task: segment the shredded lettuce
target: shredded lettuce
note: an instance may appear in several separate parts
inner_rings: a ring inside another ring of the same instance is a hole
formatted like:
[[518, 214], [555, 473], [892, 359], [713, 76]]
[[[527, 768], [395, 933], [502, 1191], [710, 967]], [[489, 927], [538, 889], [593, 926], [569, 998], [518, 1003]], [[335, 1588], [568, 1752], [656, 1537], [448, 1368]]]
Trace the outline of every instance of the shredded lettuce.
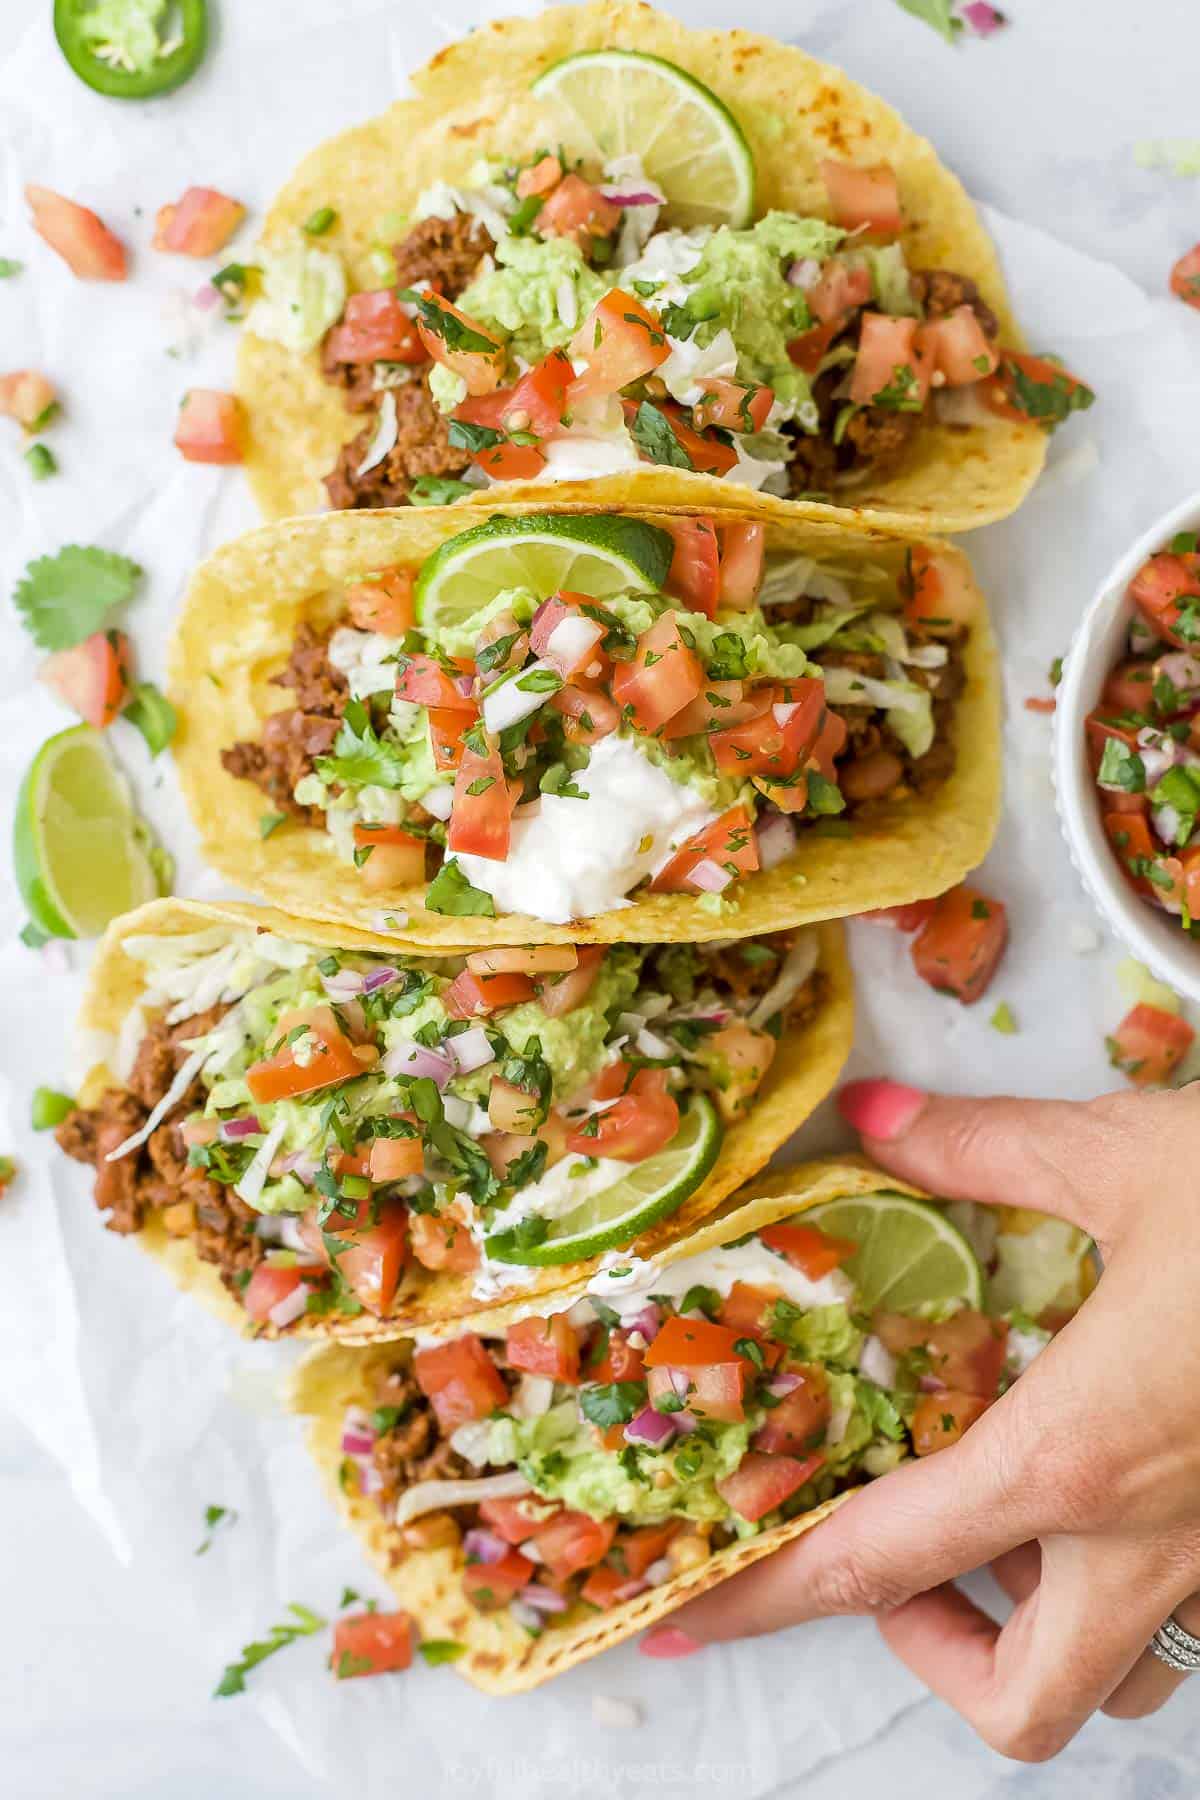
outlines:
[[261, 246], [258, 259], [263, 289], [247, 315], [246, 329], [261, 338], [274, 341], [295, 352], [304, 353], [314, 348], [343, 312], [347, 295], [346, 275], [340, 259], [335, 253], [298, 237], [279, 248]]

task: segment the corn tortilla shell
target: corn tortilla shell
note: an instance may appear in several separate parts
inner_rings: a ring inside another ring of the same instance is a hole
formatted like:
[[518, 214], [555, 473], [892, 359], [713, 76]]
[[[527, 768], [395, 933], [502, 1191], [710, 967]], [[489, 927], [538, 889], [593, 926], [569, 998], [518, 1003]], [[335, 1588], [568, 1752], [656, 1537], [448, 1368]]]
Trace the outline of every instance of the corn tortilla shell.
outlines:
[[[802, 828], [800, 847], [783, 864], [739, 881], [725, 910], [709, 912], [691, 895], [650, 895], [629, 906], [562, 926], [511, 913], [492, 918], [447, 916], [424, 910], [422, 887], [367, 893], [325, 830], [289, 823], [263, 839], [259, 822], [269, 804], [258, 789], [221, 768], [220, 752], [238, 740], [257, 738], [268, 714], [290, 704], [288, 692], [269, 681], [286, 663], [297, 627], [304, 621], [325, 629], [342, 615], [341, 589], [388, 563], [420, 563], [440, 544], [475, 522], [461, 510], [407, 508], [294, 519], [246, 535], [220, 548], [196, 570], [169, 653], [169, 689], [179, 720], [174, 750], [183, 788], [207, 858], [226, 878], [299, 917], [370, 930], [385, 912], [399, 914], [398, 935], [417, 948], [547, 942], [690, 941], [762, 933], [938, 895], [962, 879], [987, 854], [999, 817], [1001, 773], [998, 660], [982, 594], [966, 648], [966, 684], [953, 714], [956, 769], [935, 792], [886, 804], [847, 839]], [[767, 522], [767, 549], [812, 555], [847, 569], [872, 561], [898, 570], [911, 541], [891, 533], [792, 516]], [[962, 551], [936, 541], [932, 547], [972, 578]], [[535, 515], [550, 509], [508, 506], [496, 512]]]
[[[343, 256], [353, 288], [378, 285], [369, 260], [387, 215], [410, 211], [422, 189], [439, 179], [466, 186], [472, 165], [485, 153], [525, 158], [558, 135], [553, 111], [528, 92], [531, 81], [556, 60], [581, 50], [623, 47], [666, 57], [708, 86], [734, 114], [754, 153], [757, 175], [756, 214], [776, 208], [817, 216], [828, 210], [818, 164], [825, 157], [866, 165], [886, 159], [897, 172], [905, 221], [900, 240], [913, 268], [948, 268], [973, 280], [998, 318], [1004, 343], [1022, 348], [995, 251], [958, 179], [895, 111], [834, 67], [770, 38], [739, 31], [692, 31], [650, 6], [600, 0], [589, 5], [552, 8], [535, 17], [491, 21], [441, 52], [410, 79], [416, 97], [397, 101], [385, 114], [322, 144], [306, 158], [267, 214], [263, 237], [270, 244], [288, 239], [318, 207], [336, 207], [339, 221], [320, 243]], [[838, 505], [787, 500], [734, 487], [715, 477], [653, 466], [594, 482], [494, 487], [483, 502], [536, 497], [606, 506], [685, 504], [708, 508], [732, 504], [760, 518], [851, 518], [945, 531], [965, 530], [1005, 516], [1017, 508], [1043, 467], [1047, 436], [1037, 425], [990, 419], [976, 426], [924, 422], [899, 470], [838, 491]], [[327, 505], [322, 479], [334, 466], [340, 446], [363, 428], [364, 417], [347, 413], [340, 392], [321, 377], [318, 350], [302, 357], [246, 332], [241, 343], [237, 386], [248, 419], [247, 470], [257, 500], [269, 519], [309, 512]]]
[[[751, 1114], [726, 1128], [718, 1159], [707, 1178], [679, 1209], [628, 1247], [641, 1256], [659, 1255], [694, 1231], [733, 1193], [758, 1172], [831, 1090], [848, 1055], [853, 1037], [853, 991], [841, 927], [833, 922], [820, 927], [820, 969], [826, 977], [826, 994], [817, 1016], [806, 1029], [783, 1036]], [[184, 900], [159, 900], [111, 924], [94, 961], [78, 1027], [97, 1057], [80, 1090], [80, 1104], [94, 1105], [105, 1088], [121, 1085], [108, 1062], [116, 1032], [145, 989], [145, 966], [124, 951], [122, 939], [132, 935], [178, 936], [224, 923], [233, 931], [251, 926], [316, 946], [394, 953], [408, 949], [395, 941], [236, 903], [211, 904]], [[482, 1309], [467, 1275], [409, 1270], [391, 1314], [384, 1320], [368, 1314], [303, 1317], [281, 1335], [269, 1326], [258, 1333], [365, 1343], [393, 1340], [405, 1332], [463, 1318]], [[156, 1213], [137, 1237], [142, 1246], [164, 1263], [175, 1282], [243, 1332], [248, 1324], [245, 1313], [221, 1283], [214, 1266], [199, 1259], [187, 1237], [171, 1237]], [[529, 1271], [525, 1285], [510, 1292], [508, 1307], [585, 1283], [600, 1265], [596, 1260]]]

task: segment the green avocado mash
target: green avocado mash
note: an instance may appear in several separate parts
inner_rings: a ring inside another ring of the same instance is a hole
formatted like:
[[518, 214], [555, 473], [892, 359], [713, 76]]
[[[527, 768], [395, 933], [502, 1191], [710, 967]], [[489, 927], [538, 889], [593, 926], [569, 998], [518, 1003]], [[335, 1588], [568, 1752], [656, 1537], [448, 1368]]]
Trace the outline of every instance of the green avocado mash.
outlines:
[[552, 349], [567, 345], [580, 323], [614, 283], [590, 269], [577, 245], [563, 237], [546, 238], [509, 236], [495, 248], [497, 268], [478, 277], [464, 290], [457, 303], [464, 312], [484, 326], [498, 327], [510, 339], [512, 353], [530, 363], [537, 362]]

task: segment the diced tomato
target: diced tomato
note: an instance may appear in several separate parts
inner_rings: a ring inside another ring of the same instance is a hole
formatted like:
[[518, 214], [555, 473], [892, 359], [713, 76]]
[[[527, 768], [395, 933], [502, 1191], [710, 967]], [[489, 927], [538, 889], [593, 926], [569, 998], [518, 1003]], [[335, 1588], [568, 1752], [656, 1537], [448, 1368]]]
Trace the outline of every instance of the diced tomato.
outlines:
[[413, 1659], [414, 1629], [412, 1618], [405, 1612], [390, 1613], [367, 1612], [340, 1618], [334, 1626], [331, 1666], [340, 1678], [372, 1675], [408, 1669]]
[[915, 1456], [923, 1457], [950, 1447], [988, 1410], [989, 1402], [979, 1396], [947, 1389], [923, 1396], [918, 1402], [911, 1423]]
[[127, 257], [124, 245], [104, 224], [95, 212], [45, 187], [32, 184], [25, 186], [25, 197], [32, 211], [34, 230], [63, 259], [78, 278], [108, 281], [124, 281], [127, 275]]
[[894, 907], [875, 909], [857, 916], [864, 921], [890, 924], [905, 932], [915, 931], [931, 917], [936, 905], [936, 899], [929, 899]]
[[810, 1453], [823, 1441], [832, 1410], [825, 1370], [820, 1365], [801, 1365], [788, 1371], [801, 1377], [801, 1383], [769, 1410], [763, 1424], [751, 1439], [754, 1450], [768, 1453], [801, 1456]]
[[849, 317], [846, 313], [807, 330], [788, 342], [787, 349], [789, 359], [805, 373], [811, 376], [818, 372], [821, 362], [834, 340], [843, 329]]
[[56, 402], [56, 391], [52, 383], [39, 372], [24, 370], [0, 376], [0, 415], [13, 418], [26, 429], [31, 429]]
[[[426, 354], [462, 378], [470, 395], [490, 394], [502, 385], [506, 355], [503, 346], [477, 322], [439, 294], [427, 293], [422, 296], [422, 316], [416, 321], [416, 329]], [[425, 314], [428, 308], [436, 317], [436, 328]]]
[[158, 208], [153, 247], [161, 251], [179, 253], [200, 258], [211, 256], [223, 248], [237, 230], [247, 211], [242, 204], [216, 190], [203, 187], [188, 187], [178, 202]]
[[[307, 1026], [307, 1036], [294, 1044], [283, 1042], [275, 1054], [250, 1066], [245, 1076], [252, 1098], [265, 1104], [316, 1090], [362, 1075], [370, 1061], [355, 1055], [355, 1046], [342, 1031], [330, 1006], [319, 1005], [280, 1016], [277, 1029], [281, 1038], [286, 1038], [299, 1024]], [[307, 1060], [298, 1062], [295, 1051], [301, 1050]]]
[[1132, 660], [1117, 665], [1108, 676], [1102, 694], [1102, 704], [1118, 713], [1147, 713], [1152, 706], [1155, 665], [1152, 660]]
[[635, 297], [618, 288], [607, 293], [590, 312], [569, 344], [570, 359], [587, 363], [584, 374], [575, 378], [568, 393], [572, 404], [589, 397], [611, 395], [658, 367], [670, 354], [670, 345], [659, 317]]
[[850, 399], [857, 404], [868, 405], [876, 401], [886, 390], [899, 411], [920, 411], [928, 394], [930, 370], [926, 359], [921, 355], [916, 339], [917, 323], [915, 319], [867, 311], [862, 314], [860, 340], [850, 383]]
[[682, 1520], [672, 1519], [664, 1523], [642, 1527], [632, 1531], [618, 1541], [614, 1552], [623, 1562], [628, 1575], [639, 1580], [652, 1565], [662, 1557], [682, 1526]]
[[579, 953], [575, 946], [546, 944], [530, 946], [501, 946], [469, 953], [466, 958], [466, 967], [474, 973], [484, 975], [519, 973], [532, 976], [550, 973], [568, 972], [576, 967]]
[[683, 601], [688, 608], [712, 619], [717, 610], [719, 583], [719, 547], [714, 523], [710, 518], [689, 517], [661, 521], [674, 541], [672, 560], [664, 588], [666, 593]]
[[808, 1482], [825, 1463], [824, 1454], [816, 1453], [801, 1460], [785, 1455], [771, 1455], [751, 1449], [744, 1457], [734, 1473], [716, 1482], [717, 1490], [732, 1510], [744, 1519], [755, 1522], [779, 1506]]
[[422, 1391], [430, 1401], [443, 1431], [449, 1435], [460, 1425], [487, 1416], [494, 1408], [507, 1404], [508, 1390], [487, 1349], [477, 1335], [469, 1333], [450, 1342], [418, 1350], [413, 1357], [413, 1372]]
[[[1124, 723], [1098, 709], [1086, 717], [1085, 724], [1089, 757], [1094, 773], [1098, 770], [1103, 757], [1105, 744], [1112, 737], [1130, 749], [1137, 749], [1137, 726], [1134, 722]], [[1106, 794], [1103, 801], [1107, 805], [1111, 796]]]
[[1170, 277], [1170, 290], [1191, 307], [1200, 307], [1200, 243], [1177, 260], [1172, 269]]
[[[1144, 809], [1141, 815], [1123, 810], [1106, 811], [1102, 817], [1103, 828], [1115, 852], [1122, 871], [1137, 891], [1153, 899], [1156, 890], [1143, 874], [1135, 872], [1133, 864], [1156, 860], [1160, 853], [1159, 847], [1152, 836]], [[1102, 798], [1105, 805], [1115, 797], [1105, 794]]]
[[806, 291], [805, 297], [813, 317], [825, 325], [834, 322], [840, 328], [849, 312], [868, 303], [872, 296], [872, 279], [870, 267], [865, 258], [853, 261], [841, 256], [833, 256], [825, 263], [815, 284]]
[[829, 196], [834, 222], [850, 232], [864, 227], [875, 236], [894, 237], [900, 232], [902, 219], [896, 174], [890, 163], [884, 162], [868, 166], [858, 166], [824, 158], [818, 168]]
[[509, 432], [529, 432], [540, 438], [551, 437], [560, 426], [567, 404], [567, 391], [574, 379], [571, 360], [562, 349], [556, 349], [534, 366], [512, 387], [484, 396], [466, 400], [454, 409], [454, 416], [465, 421]]
[[[687, 458], [687, 467], [696, 472], [724, 476], [737, 464], [737, 454], [734, 448], [713, 435], [696, 431], [688, 421], [683, 408], [672, 402], [656, 402], [658, 410], [667, 422], [677, 442]], [[627, 400], [622, 403], [626, 422], [632, 427], [638, 411], [638, 401]], [[642, 460], [654, 460], [641, 451]]]
[[429, 708], [428, 723], [430, 742], [436, 769], [444, 771], [455, 770], [460, 766], [463, 752], [463, 735], [478, 715], [469, 715], [464, 712], [440, 708]]
[[573, 1129], [568, 1135], [567, 1148], [571, 1154], [612, 1158], [632, 1162], [639, 1162], [655, 1154], [672, 1140], [679, 1128], [679, 1108], [666, 1089], [665, 1071], [644, 1068], [634, 1076], [628, 1090], [610, 1107], [586, 1121], [586, 1126]]
[[[1000, 353], [999, 367], [981, 391], [986, 404], [999, 415], [1022, 423], [1035, 422], [1051, 428], [1060, 422], [1064, 411], [1076, 406], [1090, 406], [1093, 397], [1085, 384], [1053, 360], [1003, 348]], [[1028, 386], [1022, 393], [1016, 378], [1019, 373], [1035, 389], [1049, 389], [1054, 397], [1042, 411], [1036, 396], [1030, 401]]]
[[401, 636], [413, 626], [415, 617], [413, 595], [414, 573], [410, 566], [391, 566], [377, 571], [347, 589], [345, 599], [350, 622], [358, 629], [390, 636]]
[[919, 327], [917, 335], [918, 344], [929, 360], [935, 385], [940, 374], [944, 385], [953, 387], [970, 385], [983, 379], [994, 372], [999, 360], [994, 346], [985, 333], [973, 308], [964, 303], [948, 315], [927, 321]]
[[1166, 552], [1151, 557], [1136, 574], [1130, 585], [1129, 593], [1138, 608], [1157, 633], [1184, 648], [1192, 649], [1192, 643], [1177, 630], [1183, 608], [1181, 602], [1194, 602], [1200, 595], [1200, 568], [1195, 560]]
[[584, 946], [579, 949], [577, 965], [573, 970], [536, 983], [537, 998], [549, 1017], [562, 1017], [570, 1013], [583, 1003], [595, 982], [605, 959], [606, 952], [603, 946]]
[[327, 333], [324, 349], [327, 360], [337, 363], [361, 363], [381, 361], [415, 364], [426, 361], [426, 351], [416, 325], [391, 288], [354, 293], [347, 300], [341, 322]]
[[693, 406], [693, 420], [697, 430], [701, 431], [714, 426], [728, 431], [744, 433], [761, 431], [765, 425], [775, 399], [774, 390], [768, 386], [743, 383], [728, 379], [704, 377], [702, 398]]
[[675, 1367], [691, 1369], [702, 1365], [740, 1361], [741, 1353], [736, 1349], [738, 1333], [726, 1326], [703, 1319], [686, 1318], [677, 1314], [667, 1319], [645, 1353], [646, 1368]]
[[552, 191], [563, 178], [563, 169], [558, 157], [547, 152], [535, 163], [521, 171], [517, 178], [516, 191], [518, 199], [524, 199], [534, 195], [544, 195]]
[[995, 1398], [1005, 1363], [1008, 1328], [1006, 1321], [991, 1318], [971, 1308], [964, 1308], [928, 1330], [924, 1341], [930, 1357], [929, 1373], [950, 1388], [977, 1394], [989, 1399]]
[[491, 733], [481, 733], [486, 747], [482, 754], [465, 742], [456, 775], [452, 809], [447, 832], [447, 846], [452, 853], [463, 853], [503, 862], [509, 853], [514, 796], [507, 783], [498, 741]]
[[851, 1241], [834, 1237], [813, 1226], [795, 1222], [785, 1222], [763, 1228], [759, 1233], [761, 1241], [812, 1280], [819, 1281], [855, 1254], [858, 1246]]
[[911, 550], [909, 570], [912, 591], [904, 612], [906, 622], [936, 632], [939, 627], [947, 629], [973, 623], [978, 609], [978, 596], [972, 585], [969, 570], [963, 559], [950, 560], [923, 546], [916, 546]]
[[450, 1017], [458, 1019], [483, 1018], [498, 1010], [522, 1003], [535, 997], [533, 983], [528, 977], [516, 974], [483, 977], [463, 969], [441, 996], [442, 1002]]
[[643, 1351], [629, 1342], [629, 1332], [615, 1327], [607, 1332], [603, 1357], [588, 1365], [585, 1372], [587, 1381], [602, 1384], [643, 1381], [646, 1377]]
[[267, 1323], [273, 1310], [292, 1295], [296, 1289], [322, 1272], [314, 1267], [294, 1266], [286, 1267], [260, 1262], [256, 1267], [242, 1295], [242, 1303], [251, 1320], [260, 1324]]
[[546, 1147], [546, 1168], [552, 1167], [566, 1155], [568, 1128], [563, 1116], [553, 1110], [534, 1134], [505, 1133], [495, 1132], [485, 1134], [479, 1141], [497, 1175], [504, 1177], [510, 1164], [539, 1143]]
[[541, 1555], [544, 1565], [555, 1580], [565, 1580], [582, 1569], [591, 1567], [600, 1562], [608, 1552], [616, 1533], [617, 1520], [597, 1521], [585, 1513], [567, 1510], [538, 1530], [533, 1541]]
[[244, 459], [244, 421], [240, 401], [230, 393], [205, 389], [191, 389], [185, 393], [180, 409], [173, 441], [185, 460], [204, 464], [227, 465], [240, 464]]
[[621, 209], [608, 200], [599, 190], [574, 173], [570, 173], [554, 186], [536, 216], [535, 228], [541, 236], [551, 235], [569, 238], [585, 251], [597, 240], [611, 236], [620, 224]]
[[[406, 653], [400, 665], [396, 683], [397, 696], [414, 704], [444, 711], [473, 714], [478, 711], [475, 699], [461, 692], [455, 681], [439, 661], [432, 656], [418, 652]], [[465, 675], [473, 672], [473, 666], [460, 660], [455, 665]]]
[[52, 653], [41, 665], [38, 677], [50, 687], [86, 722], [98, 730], [104, 729], [114, 721], [129, 699], [131, 652], [128, 638], [122, 632], [112, 630], [95, 633], [71, 648]]
[[1008, 941], [1007, 916], [1004, 904], [987, 898], [978, 890], [963, 884], [938, 898], [933, 914], [917, 934], [911, 948], [912, 961], [920, 978], [939, 991], [953, 993], [964, 1005], [976, 1002], [987, 989]]
[[619, 707], [629, 716], [636, 729], [653, 734], [700, 694], [704, 681], [704, 668], [695, 652], [682, 637], [679, 613], [671, 611], [662, 614], [652, 627], [639, 638], [634, 660], [617, 664], [613, 676], [613, 695]]
[[816, 678], [801, 677], [774, 691], [772, 704], [779, 709], [770, 720], [755, 717], [723, 728], [711, 734], [709, 743], [721, 771], [748, 779], [760, 774], [782, 781], [792, 774], [803, 759], [816, 757], [816, 747], [831, 718], [826, 704], [824, 682]]
[[522, 1319], [508, 1326], [506, 1346], [509, 1366], [531, 1374], [548, 1377], [558, 1382], [575, 1383], [580, 1379], [580, 1348], [579, 1335], [562, 1311], [545, 1319], [535, 1316]]
[[575, 686], [565, 686], [551, 696], [550, 707], [564, 716], [564, 732], [570, 742], [589, 746], [617, 730], [620, 720], [620, 710], [608, 696]]
[[580, 1597], [588, 1603], [602, 1610], [608, 1610], [646, 1590], [647, 1584], [644, 1580], [627, 1575], [607, 1564], [600, 1564], [590, 1572], [580, 1591]]
[[539, 1123], [543, 1107], [538, 1095], [508, 1081], [499, 1075], [494, 1075], [491, 1080], [488, 1098], [488, 1114], [492, 1125], [503, 1135], [531, 1134]]
[[513, 1498], [493, 1498], [480, 1502], [479, 1513], [483, 1524], [510, 1545], [519, 1545], [529, 1539], [543, 1526], [563, 1510], [559, 1502], [545, 1499], [535, 1492]]
[[728, 728], [752, 718], [761, 718], [770, 708], [776, 692], [772, 684], [760, 684], [752, 688], [739, 680], [709, 680], [701, 694], [665, 725], [662, 734], [665, 742]]
[[354, 844], [364, 859], [359, 864], [360, 877], [365, 888], [371, 891], [418, 885], [424, 881], [426, 840], [407, 831], [402, 826], [359, 824], [353, 827]]
[[487, 444], [471, 452], [472, 460], [495, 481], [535, 481], [546, 464], [546, 457], [538, 446], [518, 444], [505, 440], [498, 443]]
[[456, 1203], [442, 1213], [412, 1213], [409, 1220], [409, 1238], [413, 1255], [426, 1269], [465, 1273], [473, 1272], [479, 1264], [479, 1251], [463, 1215], [465, 1203]]
[[775, 1304], [782, 1296], [781, 1290], [764, 1288], [737, 1280], [733, 1283], [728, 1294], [722, 1300], [719, 1311], [719, 1322], [740, 1337], [767, 1338], [772, 1334]]
[[770, 1068], [777, 1050], [777, 1039], [768, 1032], [750, 1025], [747, 1021], [735, 1019], [703, 1040], [700, 1052], [717, 1085], [715, 1100], [722, 1119], [729, 1124], [744, 1115]]
[[740, 611], [749, 610], [754, 606], [762, 581], [765, 547], [765, 528], [760, 522], [723, 523], [720, 530], [719, 604], [721, 608]]
[[650, 885], [653, 892], [699, 892], [692, 880], [695, 869], [703, 862], [711, 861], [724, 870], [732, 869], [734, 878], [757, 871], [760, 866], [757, 842], [752, 821], [746, 808], [738, 804], [685, 842], [654, 877]]
[[1109, 1046], [1111, 1062], [1136, 1086], [1165, 1084], [1195, 1040], [1195, 1031], [1180, 1017], [1150, 1004], [1138, 1003], [1125, 1017], [1112, 1035]]
[[462, 1582], [467, 1597], [479, 1611], [494, 1611], [506, 1605], [537, 1575], [536, 1565], [516, 1549], [510, 1549], [501, 1560], [491, 1563], [468, 1563], [463, 1571]]
[[350, 1247], [334, 1256], [335, 1266], [363, 1306], [377, 1316], [384, 1316], [390, 1309], [408, 1253], [407, 1211], [401, 1204], [384, 1207], [378, 1222], [369, 1228], [345, 1230], [330, 1221], [325, 1230], [351, 1238]]

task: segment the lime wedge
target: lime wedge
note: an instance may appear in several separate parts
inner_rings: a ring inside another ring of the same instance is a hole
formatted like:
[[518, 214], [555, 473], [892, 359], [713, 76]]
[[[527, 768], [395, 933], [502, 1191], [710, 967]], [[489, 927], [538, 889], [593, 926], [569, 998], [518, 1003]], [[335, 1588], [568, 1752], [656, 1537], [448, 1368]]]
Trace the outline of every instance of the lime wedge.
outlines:
[[638, 1164], [619, 1182], [595, 1195], [569, 1213], [550, 1222], [547, 1236], [534, 1246], [523, 1243], [517, 1230], [496, 1233], [485, 1240], [486, 1254], [494, 1261], [539, 1266], [567, 1263], [586, 1258], [615, 1247], [629, 1245], [642, 1232], [677, 1210], [702, 1182], [714, 1164], [723, 1134], [714, 1106], [703, 1096], [695, 1095], [683, 1113], [677, 1134], [662, 1151]]
[[532, 83], [532, 92], [553, 105], [563, 145], [572, 156], [599, 163], [632, 152], [639, 157], [646, 174], [667, 194], [669, 223], [684, 228], [702, 224], [742, 227], [750, 223], [754, 212], [755, 168], [752, 152], [733, 115], [709, 89], [669, 61], [649, 54], [615, 50], [580, 52], [554, 63]]
[[52, 737], [39, 749], [25, 776], [17, 801], [13, 845], [16, 880], [33, 924], [52, 937], [79, 938], [97, 936], [113, 918], [157, 896], [159, 890], [139, 822], [130, 805], [125, 782], [111, 760], [100, 733], [83, 724]]
[[857, 1252], [843, 1267], [857, 1286], [860, 1309], [911, 1312], [924, 1308], [960, 1303], [981, 1309], [984, 1298], [984, 1279], [981, 1266], [966, 1238], [938, 1208], [904, 1195], [886, 1192], [830, 1202], [803, 1215], [804, 1221], [830, 1234], [857, 1243]]
[[546, 515], [518, 518], [501, 516], [447, 540], [425, 563], [415, 588], [417, 622], [428, 632], [459, 624], [481, 609], [502, 589], [525, 587], [543, 599], [562, 587], [599, 599], [625, 591], [659, 587], [666, 577], [674, 545], [667, 532], [637, 520], [614, 516]]

